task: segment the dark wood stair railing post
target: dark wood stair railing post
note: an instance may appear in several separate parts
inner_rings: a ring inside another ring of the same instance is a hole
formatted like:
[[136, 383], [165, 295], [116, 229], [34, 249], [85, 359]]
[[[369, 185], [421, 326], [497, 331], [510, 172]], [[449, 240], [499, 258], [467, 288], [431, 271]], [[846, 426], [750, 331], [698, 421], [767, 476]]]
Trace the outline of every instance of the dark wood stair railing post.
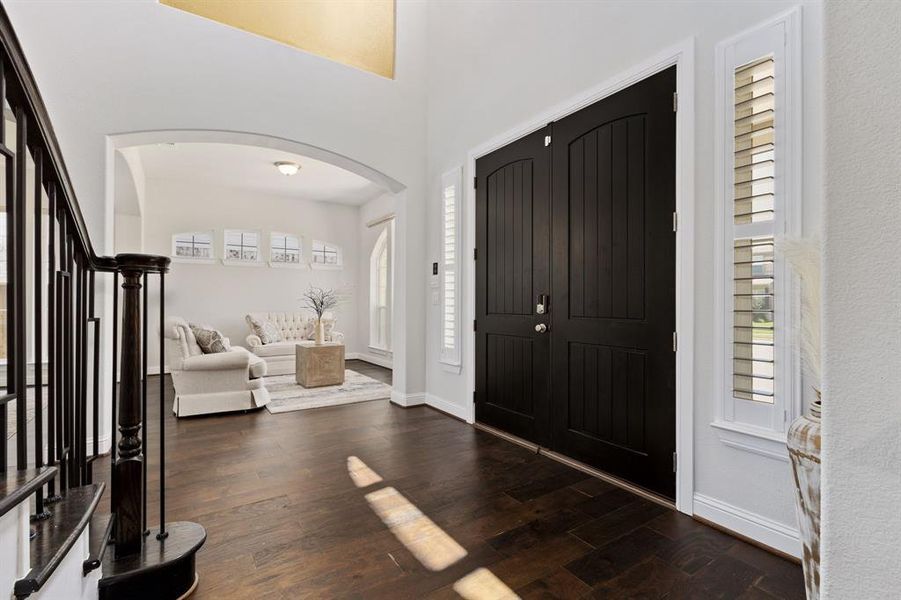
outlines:
[[113, 483], [112, 511], [115, 515], [115, 557], [119, 558], [139, 552], [143, 541], [143, 467], [142, 441], [140, 435], [143, 417], [141, 413], [142, 396], [141, 391], [141, 330], [140, 293], [143, 270], [134, 266], [122, 266], [120, 271], [123, 279], [122, 324], [122, 337], [120, 367], [120, 388], [118, 396], [118, 426], [120, 437], [117, 450], [117, 457], [112, 471]]

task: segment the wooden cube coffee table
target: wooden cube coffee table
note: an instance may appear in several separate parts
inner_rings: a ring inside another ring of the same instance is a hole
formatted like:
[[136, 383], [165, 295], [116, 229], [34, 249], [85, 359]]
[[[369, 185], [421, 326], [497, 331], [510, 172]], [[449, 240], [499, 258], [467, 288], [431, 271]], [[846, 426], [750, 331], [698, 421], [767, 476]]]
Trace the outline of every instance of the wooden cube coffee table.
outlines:
[[296, 344], [296, 382], [306, 388], [318, 387], [343, 384], [345, 379], [345, 345], [338, 343], [327, 342], [320, 345], [310, 344]]

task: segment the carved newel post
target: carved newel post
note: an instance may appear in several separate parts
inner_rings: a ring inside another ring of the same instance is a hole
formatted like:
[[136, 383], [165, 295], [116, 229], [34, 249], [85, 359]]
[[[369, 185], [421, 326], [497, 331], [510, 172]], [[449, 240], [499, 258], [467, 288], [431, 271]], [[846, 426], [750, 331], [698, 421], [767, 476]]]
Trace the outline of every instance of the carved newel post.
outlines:
[[141, 411], [141, 328], [140, 297], [142, 270], [126, 267], [121, 270], [123, 278], [122, 340], [120, 358], [120, 393], [118, 397], [118, 426], [119, 430], [118, 455], [111, 474], [114, 479], [112, 504], [115, 515], [115, 554], [117, 558], [140, 552], [143, 541], [143, 500], [143, 455], [140, 434], [143, 418]]

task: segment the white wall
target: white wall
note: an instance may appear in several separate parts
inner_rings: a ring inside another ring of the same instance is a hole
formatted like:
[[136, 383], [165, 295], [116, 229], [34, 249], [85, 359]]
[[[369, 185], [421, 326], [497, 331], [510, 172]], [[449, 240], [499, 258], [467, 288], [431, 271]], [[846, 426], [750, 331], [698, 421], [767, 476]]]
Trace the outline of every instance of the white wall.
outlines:
[[901, 69], [897, 58], [901, 49], [901, 4], [886, 2], [829, 2], [825, 9], [826, 173], [824, 284], [824, 334], [822, 564], [824, 598], [896, 598], [901, 587], [898, 542], [901, 537], [901, 367], [901, 258], [897, 246], [901, 235], [901, 145], [898, 99], [901, 94]]
[[[173, 233], [215, 230], [215, 256], [223, 257], [224, 229], [248, 229], [262, 232], [262, 262], [257, 266], [226, 266], [219, 259], [213, 264], [193, 264], [174, 261], [166, 280], [166, 314], [183, 317], [191, 322], [208, 324], [222, 331], [234, 345], [246, 346], [245, 339], [249, 332], [243, 317], [249, 312], [303, 312], [301, 296], [311, 285], [334, 289], [344, 298], [335, 312], [338, 319], [336, 329], [344, 333], [348, 353], [362, 352], [367, 342], [358, 335], [358, 265], [362, 265], [357, 232], [360, 207], [256, 193], [195, 183], [149, 178], [146, 187], [144, 252], [170, 256]], [[274, 268], [267, 265], [269, 234], [272, 230], [303, 236], [303, 263], [309, 262], [313, 238], [334, 243], [342, 248], [344, 266], [339, 271], [304, 268]], [[158, 369], [158, 285], [152, 276], [150, 285], [149, 368]]]
[[[102, 573], [102, 568], [96, 569], [87, 575], [83, 575], [83, 563], [90, 555], [89, 528], [85, 527], [69, 551], [39, 591], [29, 597], [35, 600], [95, 600], [98, 596], [98, 583]], [[13, 591], [16, 581], [26, 576], [31, 568], [29, 555], [31, 543], [29, 539], [30, 529], [29, 523], [30, 497], [0, 517], [0, 598], [14, 598]]]
[[[788, 463], [725, 446], [710, 425], [715, 418], [718, 402], [714, 373], [714, 230], [714, 47], [720, 41], [784, 11], [799, 2], [558, 2], [512, 3], [497, 1], [457, 3], [438, 0], [429, 4], [428, 166], [430, 262], [438, 259], [438, 193], [441, 173], [465, 163], [468, 151], [512, 129], [552, 107], [619, 74], [694, 35], [696, 43], [695, 180], [695, 366], [694, 371], [695, 491], [730, 508], [737, 508], [764, 522], [796, 528], [791, 477]], [[821, 7], [817, 2], [800, 2], [804, 7], [804, 220], [807, 233], [819, 229], [819, 122]], [[438, 362], [439, 307], [429, 305], [427, 389], [437, 405], [465, 410], [471, 405], [471, 390], [467, 390], [468, 337], [464, 336], [464, 372], [457, 376], [441, 369]], [[471, 182], [473, 173], [464, 173], [464, 182]], [[464, 298], [471, 298], [471, 290], [464, 289]]]
[[[128, 2], [47, 0], [42, 2], [8, 0], [4, 3], [46, 103], [97, 253], [112, 253], [114, 246], [114, 215], [103, 199], [114, 197], [107, 171], [108, 136], [125, 132], [194, 129], [250, 132], [307, 143], [343, 155], [378, 170], [405, 185], [398, 211], [398, 252], [397, 289], [406, 291], [395, 304], [408, 317], [398, 331], [404, 342], [395, 352], [394, 387], [400, 395], [424, 391], [424, 248], [425, 98], [424, 94], [425, 40], [425, 4], [399, 1], [396, 16], [396, 67], [393, 81], [346, 66], [147, 0]], [[100, 312], [110, 337], [109, 300]], [[110, 346], [104, 346], [104, 372], [111, 361]]]
[[384, 353], [373, 349], [368, 346], [370, 331], [371, 316], [369, 304], [369, 297], [371, 280], [370, 257], [376, 243], [381, 233], [391, 223], [384, 223], [370, 228], [366, 224], [395, 213], [397, 203], [393, 194], [385, 194], [368, 202], [360, 207], [357, 228], [359, 248], [359, 265], [357, 281], [357, 288], [359, 292], [357, 327], [361, 358], [388, 367], [393, 367], [393, 357], [391, 353]]

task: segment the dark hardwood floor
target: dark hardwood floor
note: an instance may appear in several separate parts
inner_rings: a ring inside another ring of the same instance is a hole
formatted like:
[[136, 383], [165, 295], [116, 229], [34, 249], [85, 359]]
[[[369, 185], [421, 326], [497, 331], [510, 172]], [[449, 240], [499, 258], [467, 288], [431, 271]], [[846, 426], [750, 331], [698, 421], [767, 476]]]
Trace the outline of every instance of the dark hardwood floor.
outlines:
[[[402, 598], [525, 598], [699, 598], [792, 599], [805, 597], [800, 567], [670, 510], [474, 428], [427, 407], [403, 409], [382, 401], [272, 415], [266, 411], [175, 420], [171, 413], [172, 385], [167, 383], [166, 412], [167, 468], [167, 520], [196, 520], [208, 530], [208, 540], [198, 556], [199, 586], [193, 599]], [[159, 432], [157, 379], [150, 383], [149, 524], [155, 529], [157, 521], [158, 467], [156, 441]], [[348, 367], [389, 382], [391, 371], [349, 360]], [[99, 477], [106, 477], [107, 459], [98, 465]]]

